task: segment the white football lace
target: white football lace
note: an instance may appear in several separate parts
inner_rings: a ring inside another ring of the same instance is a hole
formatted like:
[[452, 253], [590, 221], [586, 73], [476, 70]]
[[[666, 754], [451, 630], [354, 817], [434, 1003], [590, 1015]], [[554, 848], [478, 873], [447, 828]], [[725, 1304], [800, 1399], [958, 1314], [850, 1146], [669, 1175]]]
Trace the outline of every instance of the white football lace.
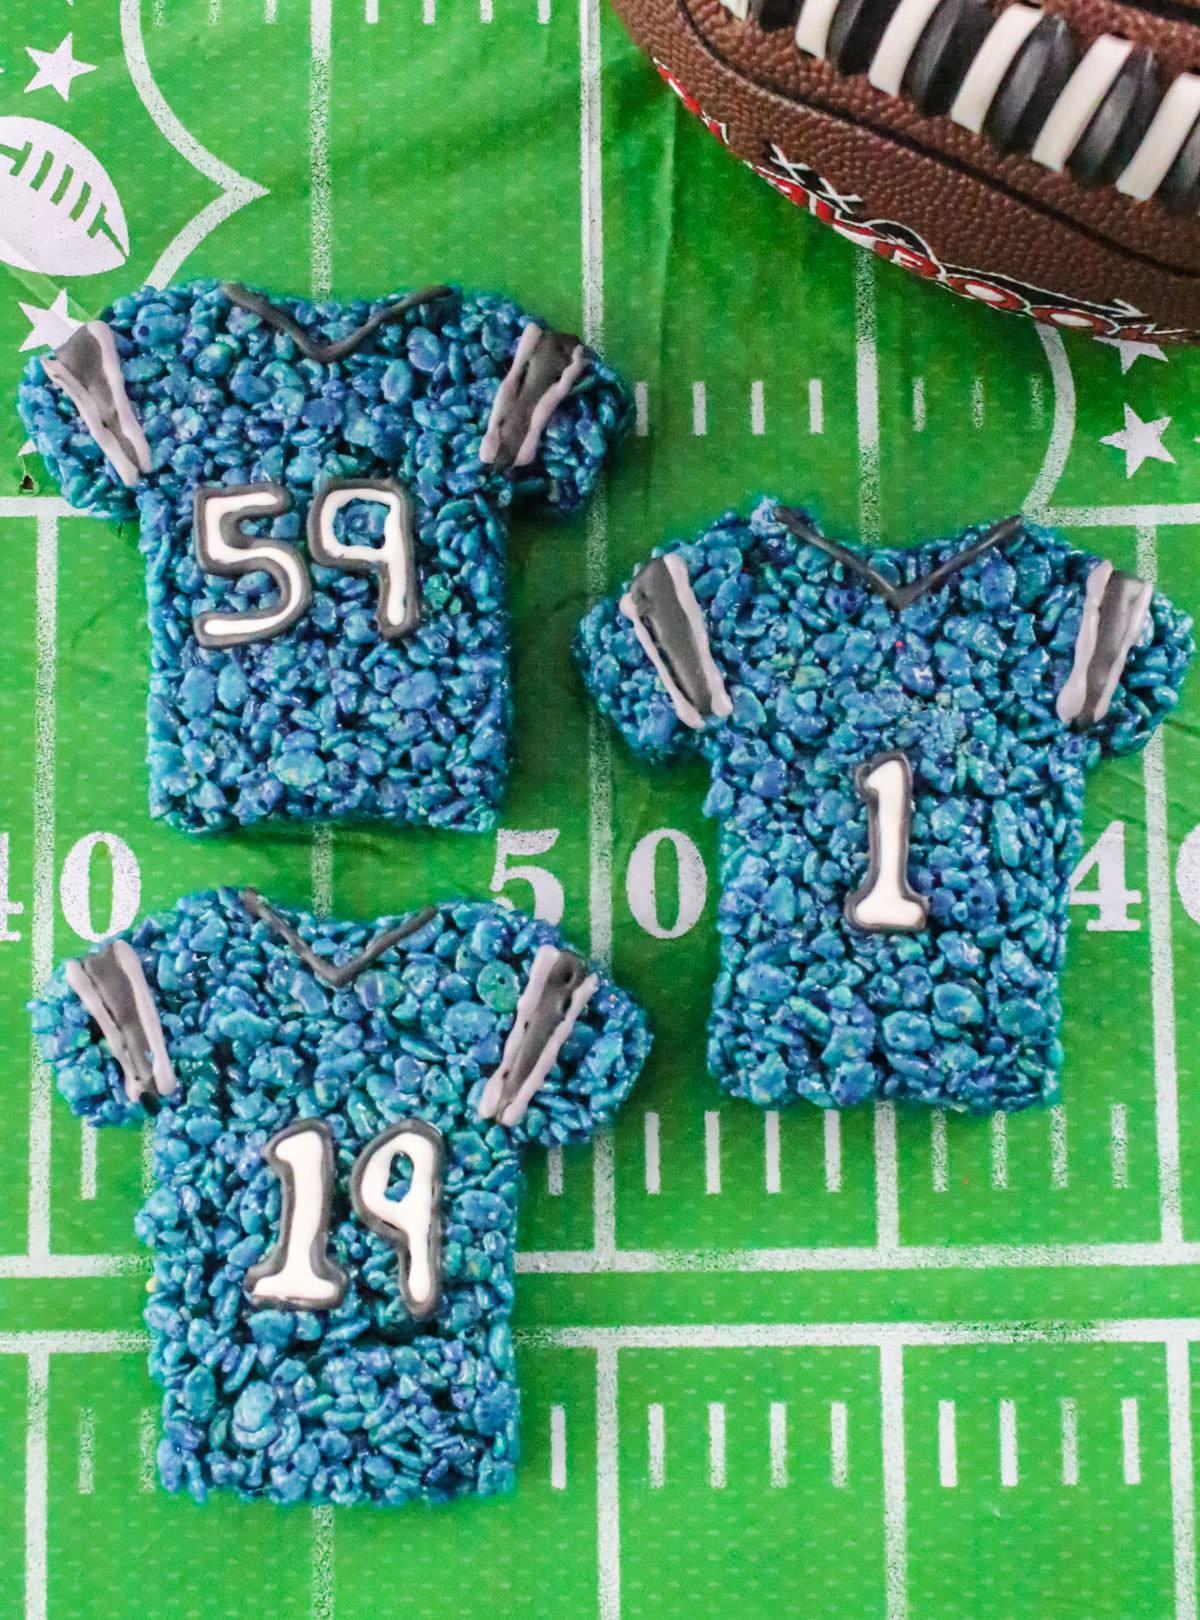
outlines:
[[[1115, 83], [1134, 47], [1130, 41], [1105, 33], [1088, 47], [1047, 113], [1028, 153], [1033, 160], [1053, 172], [1062, 172]], [[1200, 116], [1200, 76], [1184, 71], [1171, 83], [1131, 158], [1115, 181], [1116, 189], [1133, 200], [1146, 201], [1153, 197], [1180, 155]], [[966, 71], [947, 115], [952, 121], [974, 133], [983, 131], [991, 106], [1024, 44], [1047, 13], [1029, 4], [1012, 3], [998, 14]], [[876, 90], [899, 96], [907, 68], [939, 6], [940, 0], [900, 0], [870, 61], [866, 76]], [[826, 59], [830, 31], [841, 0], [803, 0], [794, 29], [795, 44], [804, 54]], [[749, 16], [749, 0], [721, 0], [724, 7], [742, 22]]]

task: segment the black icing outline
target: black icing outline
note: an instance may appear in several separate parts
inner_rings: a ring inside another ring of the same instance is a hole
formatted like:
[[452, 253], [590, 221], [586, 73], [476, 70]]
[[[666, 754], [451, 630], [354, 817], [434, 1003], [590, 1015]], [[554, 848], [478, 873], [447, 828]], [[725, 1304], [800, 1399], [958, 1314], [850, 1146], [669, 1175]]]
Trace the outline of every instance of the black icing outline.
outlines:
[[[268, 493], [275, 498], [275, 507], [247, 513], [228, 512], [220, 521], [221, 537], [231, 549], [269, 545], [298, 559], [303, 583], [291, 610], [280, 623], [233, 637], [215, 637], [208, 629], [209, 620], [218, 619], [228, 624], [247, 615], [206, 609], [193, 617], [193, 633], [202, 647], [222, 649], [270, 640], [290, 629], [311, 608], [313, 589], [308, 565], [299, 548], [286, 541], [248, 535], [241, 528], [243, 521], [274, 519], [293, 509], [293, 494], [281, 485], [269, 481], [246, 485], [202, 485], [196, 489], [194, 500], [194, 551], [198, 564], [207, 574], [236, 579], [252, 573], [267, 573], [282, 596], [289, 584], [278, 563], [259, 557], [244, 562], [220, 562], [210, 555], [206, 542], [205, 509], [210, 499], [235, 495]], [[253, 610], [254, 614], [268, 610]]]
[[332, 987], [339, 990], [347, 987], [364, 971], [396, 944], [425, 927], [436, 915], [436, 908], [428, 906], [395, 928], [383, 931], [375, 936], [358, 956], [343, 964], [336, 965], [315, 953], [294, 927], [253, 889], [245, 888], [239, 892], [238, 898], [245, 909], [254, 919], [263, 923], [285, 941], [302, 962]]
[[374, 624], [384, 639], [398, 639], [411, 633], [421, 621], [420, 585], [415, 558], [415, 504], [407, 489], [394, 480], [365, 478], [351, 479], [334, 478], [323, 485], [310, 504], [307, 517], [307, 538], [310, 555], [320, 565], [358, 576], [378, 575], [382, 579], [387, 572], [387, 565], [381, 554], [378, 561], [352, 559], [334, 555], [325, 549], [321, 532], [321, 515], [327, 497], [333, 492], [344, 490], [376, 490], [399, 498], [401, 509], [401, 527], [405, 553], [405, 565], [410, 588], [407, 593], [405, 618], [396, 625], [386, 619], [384, 613], [384, 590], [381, 582]]
[[[300, 1310], [323, 1311], [335, 1309], [344, 1301], [349, 1285], [349, 1274], [329, 1256], [328, 1249], [331, 1230], [331, 1211], [335, 1169], [335, 1141], [329, 1125], [320, 1118], [301, 1118], [284, 1128], [263, 1145], [261, 1155], [281, 1185], [281, 1207], [278, 1241], [266, 1257], [247, 1271], [243, 1280], [243, 1290], [250, 1303], [258, 1309], [285, 1308]], [[282, 1270], [288, 1247], [288, 1238], [295, 1206], [295, 1180], [292, 1167], [277, 1157], [277, 1146], [286, 1139], [302, 1133], [316, 1131], [322, 1143], [322, 1183], [324, 1190], [324, 1209], [309, 1252], [309, 1262], [314, 1275], [337, 1286], [337, 1295], [328, 1301], [290, 1300], [276, 1296], [255, 1300], [252, 1291], [257, 1282]]]
[[[352, 1206], [359, 1220], [371, 1231], [388, 1242], [397, 1255], [399, 1292], [406, 1311], [416, 1320], [426, 1320], [435, 1313], [441, 1304], [443, 1294], [441, 1266], [443, 1170], [446, 1154], [442, 1133], [418, 1117], [398, 1121], [377, 1134], [359, 1153], [352, 1168], [349, 1191]], [[408, 1289], [407, 1276], [411, 1255], [407, 1234], [400, 1228], [378, 1218], [367, 1208], [362, 1199], [361, 1184], [366, 1167], [377, 1151], [398, 1136], [410, 1133], [425, 1137], [437, 1151], [432, 1178], [428, 1260], [432, 1291], [427, 1302], [416, 1305]]]
[[922, 596], [940, 588], [952, 577], [990, 549], [1005, 542], [1024, 528], [1024, 520], [1020, 513], [996, 523], [977, 540], [920, 578], [904, 586], [895, 586], [861, 557], [848, 547], [823, 535], [809, 517], [800, 509], [776, 506], [773, 516], [796, 538], [813, 545], [856, 573], [896, 611], [903, 611]]
[[258, 316], [290, 337], [306, 357], [320, 364], [332, 364], [353, 354], [379, 328], [396, 322], [411, 310], [439, 298], [453, 296], [455, 289], [445, 285], [434, 286], [408, 294], [369, 317], [359, 328], [344, 337], [327, 344], [316, 343], [310, 334], [299, 322], [264, 295], [238, 283], [225, 283], [222, 289], [233, 303]]
[[[929, 900], [911, 888], [908, 877], [911, 834], [913, 772], [907, 755], [899, 748], [882, 752], [859, 764], [855, 772], [855, 791], [868, 810], [869, 862], [865, 878], [856, 890], [846, 896], [843, 909], [847, 923], [859, 933], [919, 933], [928, 928]], [[920, 922], [908, 925], [860, 923], [854, 915], [854, 907], [872, 891], [878, 878], [881, 862], [877, 813], [878, 793], [868, 785], [868, 778], [880, 765], [897, 760], [903, 768], [906, 790], [906, 811], [900, 829], [899, 889], [902, 898], [915, 903], [922, 908], [923, 916]]]

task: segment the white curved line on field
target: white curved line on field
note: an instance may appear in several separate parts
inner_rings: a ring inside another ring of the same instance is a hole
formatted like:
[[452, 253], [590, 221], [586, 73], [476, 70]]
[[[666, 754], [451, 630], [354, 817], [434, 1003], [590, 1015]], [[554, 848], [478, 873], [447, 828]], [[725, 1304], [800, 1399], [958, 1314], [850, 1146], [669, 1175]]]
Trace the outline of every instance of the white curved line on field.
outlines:
[[144, 43], [141, 13], [142, 0], [120, 0], [120, 21], [123, 49], [132, 82], [153, 123], [184, 160], [219, 187], [222, 193], [194, 216], [165, 248], [146, 277], [149, 285], [162, 286], [171, 280], [189, 255], [214, 228], [249, 203], [266, 195], [268, 189], [242, 176], [206, 149], [183, 125], [167, 103], [150, 70]]
[[1033, 487], [1024, 504], [1024, 510], [1030, 518], [1043, 519], [1048, 515], [1050, 500], [1064, 469], [1071, 449], [1076, 419], [1076, 392], [1066, 348], [1060, 333], [1051, 327], [1038, 323], [1035, 329], [1048, 358], [1054, 389], [1054, 413], [1049, 442], [1044, 460]]

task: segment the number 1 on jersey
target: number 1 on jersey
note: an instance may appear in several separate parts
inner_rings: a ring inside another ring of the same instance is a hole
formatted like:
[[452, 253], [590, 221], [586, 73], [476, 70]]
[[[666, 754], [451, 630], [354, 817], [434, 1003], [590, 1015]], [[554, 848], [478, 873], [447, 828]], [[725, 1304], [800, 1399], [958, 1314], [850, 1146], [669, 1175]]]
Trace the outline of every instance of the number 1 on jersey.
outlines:
[[926, 927], [929, 903], [912, 889], [908, 881], [907, 870], [912, 814], [912, 773], [907, 757], [900, 751], [888, 751], [860, 765], [855, 774], [856, 791], [867, 807], [870, 862], [865, 883], [845, 899], [845, 915], [852, 926], [868, 931], [915, 931]]

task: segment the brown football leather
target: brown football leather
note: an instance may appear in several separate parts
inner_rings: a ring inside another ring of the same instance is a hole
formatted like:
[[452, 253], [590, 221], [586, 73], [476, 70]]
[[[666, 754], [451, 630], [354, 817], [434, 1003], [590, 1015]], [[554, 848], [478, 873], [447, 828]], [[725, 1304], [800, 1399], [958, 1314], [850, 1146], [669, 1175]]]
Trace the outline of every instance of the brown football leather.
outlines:
[[[945, 116], [923, 117], [908, 99], [877, 91], [863, 74], [851, 76], [798, 50], [791, 27], [765, 33], [752, 17], [742, 22], [717, 0], [613, 0], [629, 33], [734, 152], [843, 233], [918, 273], [1002, 308], [1019, 309], [1049, 323], [1108, 336], [1200, 342], [1200, 217], [1173, 217], [1158, 200], [1134, 201], [1108, 183], [1084, 187], [1068, 173], [1054, 173], [1020, 152], [1004, 157], [986, 136], [964, 129]], [[1081, 51], [1104, 32], [1128, 39], [1153, 51], [1164, 88], [1182, 71], [1200, 72], [1200, 7], [1192, 0], [1174, 0], [1168, 17], [1105, 0], [1055, 0]], [[788, 183], [787, 169], [811, 171], [801, 187]]]

